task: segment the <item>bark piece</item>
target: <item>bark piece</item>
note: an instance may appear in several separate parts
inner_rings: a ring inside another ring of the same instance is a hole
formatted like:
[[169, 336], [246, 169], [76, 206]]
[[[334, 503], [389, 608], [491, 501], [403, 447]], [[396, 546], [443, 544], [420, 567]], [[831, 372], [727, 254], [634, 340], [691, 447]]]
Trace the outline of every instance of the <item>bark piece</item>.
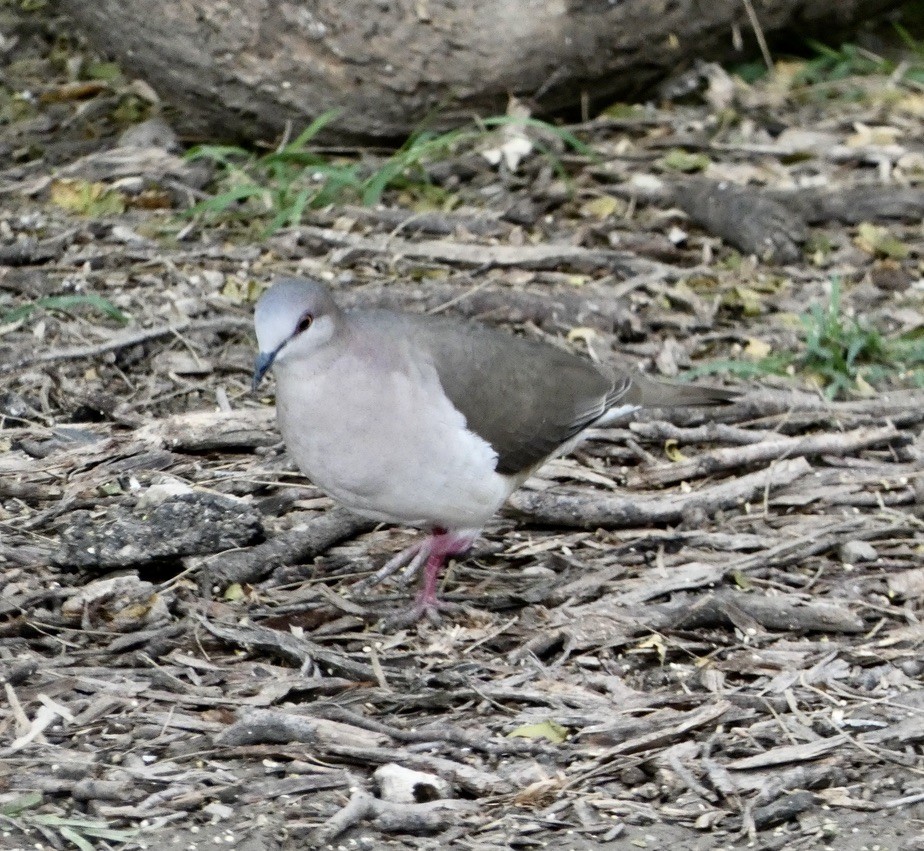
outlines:
[[820, 798], [809, 791], [798, 791], [784, 796], [770, 804], [755, 809], [753, 813], [754, 826], [761, 830], [795, 818], [802, 813], [818, 805]]
[[729, 244], [748, 254], [755, 254], [763, 260], [780, 263], [794, 263], [802, 256], [799, 247], [807, 238], [806, 227], [796, 211], [766, 195], [757, 187], [743, 187], [730, 183], [699, 179], [674, 187], [674, 199], [694, 221]]
[[693, 459], [676, 463], [642, 467], [627, 478], [627, 483], [634, 487], [657, 484], [664, 485], [702, 477], [759, 462], [772, 461], [779, 458], [824, 455], [847, 455], [868, 447], [903, 437], [895, 427], [890, 424], [879, 428], [863, 428], [845, 433], [826, 433], [797, 437], [778, 437], [750, 445], [717, 449], [699, 455]]
[[62, 602], [61, 615], [67, 622], [104, 624], [108, 629], [115, 631], [133, 631], [165, 622], [169, 619], [168, 601], [163, 594], [158, 593], [151, 583], [139, 580], [136, 576], [130, 575], [99, 579], [81, 588], [78, 593]]
[[303, 526], [281, 534], [252, 548], [223, 553], [220, 557], [209, 562], [208, 569], [208, 582], [222, 587], [237, 582], [257, 582], [282, 565], [303, 564], [337, 543], [373, 528], [377, 525], [375, 521], [360, 517], [342, 508], [335, 508], [320, 515]]
[[851, 224], [881, 219], [918, 220], [924, 215], [924, 195], [919, 188], [873, 184], [862, 184], [829, 191], [821, 191], [812, 188], [772, 191], [768, 195], [795, 212], [806, 221], [813, 224], [835, 221]]
[[457, 824], [461, 814], [475, 811], [479, 808], [475, 802], [452, 800], [440, 800], [416, 804], [382, 801], [361, 790], [355, 790], [348, 804], [317, 829], [309, 839], [309, 848], [319, 848], [325, 846], [348, 829], [366, 820], [371, 820], [375, 826], [386, 832], [401, 832], [417, 835], [434, 833]]
[[79, 510], [66, 515], [67, 525], [62, 531], [60, 547], [54, 556], [55, 563], [63, 567], [80, 568], [112, 569], [144, 564], [157, 560], [208, 554], [247, 545], [263, 535], [263, 527], [257, 512], [249, 505], [238, 499], [206, 491], [197, 491], [164, 501], [145, 515], [130, 514], [119, 508], [113, 508], [101, 519], [89, 511]]
[[416, 771], [394, 763], [390, 763], [379, 767], [372, 775], [378, 786], [381, 797], [385, 800], [397, 803], [422, 803], [452, 797], [451, 787], [444, 779], [430, 773]]
[[137, 431], [138, 438], [177, 452], [195, 453], [272, 446], [281, 441], [275, 428], [275, 412], [272, 407], [239, 409], [229, 412], [202, 411], [172, 416], [150, 422]]
[[559, 494], [549, 491], [537, 492], [522, 490], [512, 495], [508, 503], [518, 511], [530, 515], [534, 521], [572, 528], [615, 528], [625, 526], [646, 526], [651, 524], [678, 522], [691, 512], [711, 512], [741, 505], [760, 496], [768, 489], [791, 483], [809, 472], [811, 467], [803, 457], [779, 462], [763, 470], [690, 493], [668, 494], [662, 497], [643, 495], [628, 497], [594, 494], [588, 495]]
[[736, 759], [728, 763], [725, 767], [730, 770], [747, 770], [769, 766], [782, 765], [788, 763], [814, 760], [833, 751], [847, 746], [849, 740], [846, 735], [835, 735], [828, 738], [796, 745], [783, 745], [755, 755]]

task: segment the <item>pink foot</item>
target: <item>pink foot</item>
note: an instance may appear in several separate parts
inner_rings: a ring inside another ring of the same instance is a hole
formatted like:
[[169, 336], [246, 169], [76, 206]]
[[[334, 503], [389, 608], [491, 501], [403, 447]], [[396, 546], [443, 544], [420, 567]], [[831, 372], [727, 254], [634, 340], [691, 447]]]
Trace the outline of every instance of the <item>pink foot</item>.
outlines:
[[408, 578], [413, 577], [418, 571], [422, 562], [428, 558], [431, 538], [428, 537], [404, 549], [387, 561], [385, 565], [373, 574], [357, 584], [355, 590], [362, 593], [381, 583], [385, 579], [389, 577], [406, 565]]
[[437, 587], [440, 574], [447, 559], [466, 552], [470, 549], [478, 533], [477, 531], [449, 532], [441, 528], [436, 528], [421, 546], [428, 553], [422, 582], [414, 603], [406, 612], [388, 619], [386, 623], [390, 627], [396, 627], [412, 625], [425, 617], [433, 623], [439, 622], [441, 612], [451, 612], [460, 610], [457, 605], [440, 600], [437, 593]]

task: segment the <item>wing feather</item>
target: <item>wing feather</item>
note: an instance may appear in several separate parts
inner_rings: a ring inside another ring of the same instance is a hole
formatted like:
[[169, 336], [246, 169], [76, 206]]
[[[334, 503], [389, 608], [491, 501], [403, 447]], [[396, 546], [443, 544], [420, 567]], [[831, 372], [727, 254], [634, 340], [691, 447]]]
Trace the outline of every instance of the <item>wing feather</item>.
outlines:
[[490, 444], [498, 455], [497, 471], [509, 475], [524, 473], [552, 455], [600, 417], [627, 393], [632, 380], [626, 375], [608, 376], [590, 361], [550, 345], [527, 340], [475, 323], [462, 324], [433, 317], [409, 317], [408, 332], [410, 345], [429, 354], [447, 396], [466, 419], [468, 427]]

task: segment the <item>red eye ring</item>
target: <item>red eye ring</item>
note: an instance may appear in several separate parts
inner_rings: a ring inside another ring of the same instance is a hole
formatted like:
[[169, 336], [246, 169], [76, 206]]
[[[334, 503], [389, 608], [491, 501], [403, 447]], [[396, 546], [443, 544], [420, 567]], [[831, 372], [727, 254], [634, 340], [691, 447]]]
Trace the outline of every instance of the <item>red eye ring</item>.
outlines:
[[309, 313], [305, 313], [300, 318], [296, 326], [295, 332], [298, 334], [307, 330], [313, 324], [313, 316]]

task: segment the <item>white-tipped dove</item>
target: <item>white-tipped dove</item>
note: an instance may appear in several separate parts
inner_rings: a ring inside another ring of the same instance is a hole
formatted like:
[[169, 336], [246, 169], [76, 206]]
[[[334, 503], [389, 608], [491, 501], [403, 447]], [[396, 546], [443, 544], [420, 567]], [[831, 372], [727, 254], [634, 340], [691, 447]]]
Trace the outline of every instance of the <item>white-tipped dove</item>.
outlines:
[[446, 559], [468, 551], [485, 523], [524, 480], [547, 460], [574, 447], [583, 431], [618, 412], [629, 412], [642, 406], [716, 405], [729, 401], [734, 394], [708, 388], [660, 384], [633, 373], [609, 372], [580, 357], [547, 344], [526, 340], [473, 322], [375, 309], [341, 311], [324, 285], [305, 279], [280, 279], [263, 294], [255, 308], [255, 326], [259, 349], [253, 381], [254, 389], [272, 365], [276, 379], [277, 419], [285, 444], [301, 471], [316, 485], [351, 510], [374, 519], [418, 527], [429, 533], [425, 540], [397, 555], [387, 566], [393, 569], [413, 560], [425, 563], [423, 581], [410, 617], [433, 616], [443, 605], [436, 597], [437, 578]]

